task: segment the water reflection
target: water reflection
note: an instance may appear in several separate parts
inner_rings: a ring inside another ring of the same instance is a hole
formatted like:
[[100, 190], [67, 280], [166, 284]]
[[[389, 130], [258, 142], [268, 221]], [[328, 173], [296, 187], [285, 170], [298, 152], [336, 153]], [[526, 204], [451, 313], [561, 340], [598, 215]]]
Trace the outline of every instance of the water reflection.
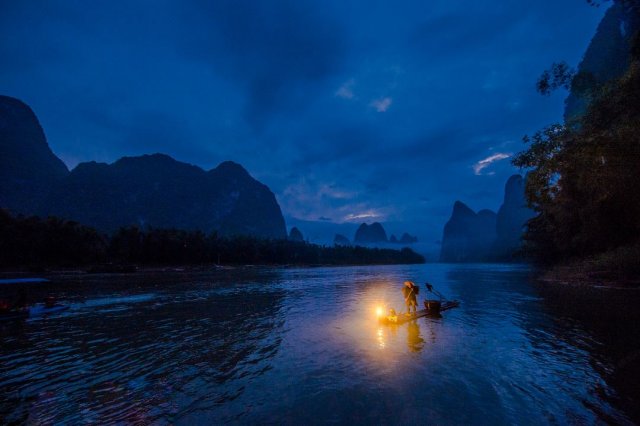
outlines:
[[[640, 329], [637, 325], [640, 320], [640, 314], [637, 308], [640, 304], [640, 291], [633, 289], [590, 288], [536, 283], [535, 290], [542, 298], [545, 310], [551, 315], [554, 321], [550, 330], [555, 340], [571, 347], [579, 349], [592, 368], [603, 379], [593, 384], [593, 393], [628, 413], [633, 421], [640, 424]], [[603, 413], [610, 423], [620, 422], [620, 418]]]
[[9, 423], [29, 423], [33, 424], [110, 422], [141, 423], [170, 422], [202, 412], [213, 411], [240, 396], [251, 381], [269, 371], [282, 341], [283, 301], [286, 293], [272, 281], [271, 286], [231, 283], [205, 279], [189, 286], [188, 292], [173, 283], [153, 294], [145, 293], [145, 297], [130, 296], [128, 288], [97, 297], [83, 296], [88, 302], [75, 304], [68, 314], [36, 321], [21, 321], [2, 325], [0, 357], [0, 417]]
[[[73, 308], [54, 318], [0, 325], [0, 418], [7, 423], [274, 424], [357, 423], [430, 424], [505, 424], [630, 423], [637, 401], [639, 339], [637, 331], [598, 328], [595, 316], [588, 322], [566, 315], [545, 302], [529, 283], [527, 270], [516, 266], [482, 265], [420, 265], [412, 266], [226, 271], [213, 274], [175, 274], [84, 277], [63, 282], [57, 287], [59, 298]], [[428, 277], [444, 295], [461, 300], [461, 307], [443, 313], [442, 319], [426, 318], [398, 326], [379, 326], [375, 316], [375, 307], [403, 307], [401, 285], [405, 278], [420, 282]]]
[[435, 326], [442, 316], [438, 316], [438, 318], [428, 317], [417, 319], [400, 325], [392, 324], [379, 325], [376, 330], [376, 340], [378, 349], [382, 350], [387, 349], [390, 343], [396, 346], [399, 342], [398, 337], [399, 334], [405, 337], [406, 345], [409, 351], [413, 353], [418, 353], [422, 351], [427, 343], [431, 345], [435, 344], [437, 333]]
[[420, 326], [418, 325], [418, 321], [412, 321], [407, 324], [407, 346], [411, 352], [420, 352], [424, 346], [425, 340], [421, 337], [420, 330]]
[[[526, 270], [497, 265], [493, 270], [481, 265], [458, 267], [448, 272], [447, 276], [457, 297], [473, 300], [473, 304], [467, 303], [465, 309], [478, 330], [490, 325], [493, 334], [500, 336], [499, 347], [503, 350], [511, 348], [511, 355], [494, 350], [495, 360], [500, 366], [501, 376], [515, 382], [523, 382], [523, 365], [537, 373], [527, 378], [528, 387], [521, 388], [524, 396], [533, 397], [539, 394], [548, 399], [546, 416], [555, 421], [569, 420], [579, 423], [592, 423], [596, 419], [610, 423], [629, 424], [629, 418], [613, 407], [620, 406], [632, 418], [638, 418], [637, 403], [640, 398], [640, 392], [617, 388], [614, 380], [610, 380], [611, 386], [604, 385], [602, 381], [611, 378], [612, 360], [618, 348], [638, 339], [638, 328], [623, 326], [627, 323], [595, 309], [604, 305], [609, 312], [613, 304], [602, 304], [603, 299], [613, 303], [611, 295], [586, 300], [584, 296], [590, 292], [581, 286], [575, 292], [558, 286], [545, 287], [544, 291], [534, 283], [533, 278]], [[554, 398], [550, 389], [560, 389], [566, 397]], [[584, 318], [597, 325], [591, 328], [576, 318]], [[597, 331], [603, 327], [610, 330], [602, 334]], [[616, 390], [621, 390], [623, 395], [616, 395]], [[492, 335], [486, 332], [487, 339]]]
[[384, 334], [384, 330], [382, 327], [378, 327], [377, 333], [377, 337], [378, 345], [380, 349], [385, 349], [386, 346]]

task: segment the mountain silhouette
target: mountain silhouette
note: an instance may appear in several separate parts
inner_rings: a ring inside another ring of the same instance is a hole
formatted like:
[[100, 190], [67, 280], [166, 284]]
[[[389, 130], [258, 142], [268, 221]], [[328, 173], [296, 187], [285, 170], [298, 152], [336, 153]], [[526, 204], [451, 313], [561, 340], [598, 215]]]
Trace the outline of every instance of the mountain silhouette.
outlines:
[[268, 238], [286, 238], [285, 222], [275, 197], [268, 187], [254, 179], [241, 165], [228, 161], [209, 171], [176, 160], [167, 155], [157, 154], [122, 158], [111, 164], [92, 162], [81, 163], [69, 173], [63, 162], [53, 154], [48, 145], [43, 131], [35, 115], [27, 105], [16, 99], [2, 96], [0, 102], [0, 206], [16, 213], [44, 216], [52, 215], [74, 220], [105, 232], [111, 232], [123, 226], [137, 225], [141, 227], [170, 228], [216, 232], [222, 236], [247, 235]]

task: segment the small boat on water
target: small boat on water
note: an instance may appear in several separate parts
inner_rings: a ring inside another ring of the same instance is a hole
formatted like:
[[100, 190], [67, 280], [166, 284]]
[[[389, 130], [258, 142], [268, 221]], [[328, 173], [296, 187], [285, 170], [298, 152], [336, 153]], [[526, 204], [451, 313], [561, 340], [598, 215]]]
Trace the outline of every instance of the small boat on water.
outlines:
[[387, 316], [380, 316], [378, 319], [380, 324], [391, 325], [400, 325], [417, 319], [423, 317], [440, 317], [441, 312], [460, 306], [460, 302], [456, 300], [451, 301], [425, 300], [424, 303], [425, 309], [417, 311], [413, 314], [409, 315], [403, 313], [399, 314], [395, 314], [394, 312]]
[[14, 320], [31, 318], [40, 317], [52, 314], [61, 312], [69, 309], [69, 305], [62, 305], [58, 304], [48, 307], [43, 304], [41, 305], [37, 305], [26, 309], [16, 310], [12, 310], [4, 312], [0, 312], [0, 321]]
[[[51, 295], [44, 298], [44, 303], [30, 306], [28, 304], [27, 290], [22, 286], [18, 286], [17, 294], [13, 295], [13, 301], [9, 301], [9, 297], [4, 297], [0, 298], [0, 321], [5, 321], [41, 317], [67, 310], [69, 306], [58, 303], [55, 297]], [[21, 278], [14, 278], [0, 279], [0, 285], [27, 284], [34, 284], [51, 283], [48, 279], [36, 277], [23, 277]]]

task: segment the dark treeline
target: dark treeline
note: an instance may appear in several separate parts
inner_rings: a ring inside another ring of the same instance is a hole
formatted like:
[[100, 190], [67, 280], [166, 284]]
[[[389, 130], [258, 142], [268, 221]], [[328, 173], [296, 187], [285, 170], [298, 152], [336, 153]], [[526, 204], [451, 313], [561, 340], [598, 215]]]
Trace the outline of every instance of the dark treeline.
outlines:
[[424, 263], [425, 258], [408, 248], [398, 250], [343, 246], [329, 247], [289, 240], [269, 240], [250, 237], [220, 238], [215, 233], [207, 235], [199, 231], [188, 231], [169, 229], [152, 229], [142, 230], [136, 227], [122, 228], [111, 236], [100, 234], [95, 230], [77, 223], [56, 218], [46, 218], [14, 216], [0, 209], [0, 267], [43, 267], [56, 266], [69, 267], [106, 264], [165, 265], [233, 264], [314, 265], [403, 264]]
[[[575, 119], [564, 124], [551, 126], [527, 140], [530, 147], [515, 158], [514, 164], [531, 170], [527, 179], [526, 193], [529, 201], [539, 214], [529, 222], [525, 237], [529, 253], [543, 263], [563, 263], [586, 258], [600, 270], [616, 270], [629, 277], [640, 275], [640, 39], [636, 35], [628, 70], [622, 77], [610, 82], [590, 86], [589, 95], [590, 102], [585, 113]], [[582, 84], [585, 79], [578, 74], [569, 79], [567, 84]]]

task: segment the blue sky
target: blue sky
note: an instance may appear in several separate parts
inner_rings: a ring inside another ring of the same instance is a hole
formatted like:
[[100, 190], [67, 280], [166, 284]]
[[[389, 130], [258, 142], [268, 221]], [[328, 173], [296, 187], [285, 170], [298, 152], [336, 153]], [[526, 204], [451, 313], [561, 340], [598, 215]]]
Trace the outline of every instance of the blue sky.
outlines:
[[456, 199], [476, 208], [498, 209], [507, 177], [515, 172], [508, 158], [523, 147], [521, 137], [562, 118], [564, 92], [545, 98], [535, 92], [536, 77], [555, 60], [577, 65], [605, 10], [588, 6], [584, 0], [500, 1], [433, 0], [429, 1], [202, 1], [0, 1], [0, 93], [17, 97], [28, 103], [38, 115], [53, 150], [71, 168], [83, 161], [114, 162], [118, 157], [161, 152], [208, 169], [227, 159], [237, 161], [273, 190], [286, 216], [309, 220], [330, 219], [336, 222], [384, 221], [405, 223], [407, 231], [430, 238], [440, 232]]

